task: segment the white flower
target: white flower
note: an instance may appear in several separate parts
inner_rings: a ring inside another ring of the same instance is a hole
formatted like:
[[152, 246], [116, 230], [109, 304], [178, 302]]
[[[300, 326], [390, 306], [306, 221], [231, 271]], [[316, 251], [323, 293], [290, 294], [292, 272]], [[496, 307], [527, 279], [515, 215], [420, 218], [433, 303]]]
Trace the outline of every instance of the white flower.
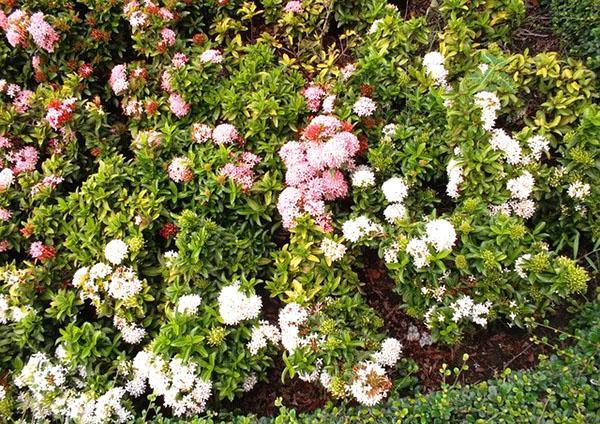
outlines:
[[387, 394], [391, 383], [384, 370], [380, 365], [369, 362], [363, 362], [354, 369], [356, 369], [353, 382], [350, 387], [351, 393], [358, 402], [366, 406], [373, 406], [380, 402]]
[[112, 275], [108, 285], [108, 292], [111, 297], [120, 300], [130, 299], [142, 290], [142, 282], [137, 277], [132, 268], [118, 268]]
[[423, 65], [425, 68], [427, 75], [433, 79], [435, 84], [443, 87], [447, 86], [446, 77], [447, 79], [448, 71], [444, 68], [445, 60], [442, 54], [436, 51], [425, 54], [423, 58]]
[[405, 218], [407, 213], [406, 208], [400, 203], [394, 203], [386, 207], [384, 211], [384, 215], [386, 219], [390, 224], [394, 224], [397, 220]]
[[481, 326], [485, 326], [487, 323], [487, 316], [491, 307], [491, 302], [486, 302], [482, 304], [475, 303], [469, 296], [463, 296], [449, 306], [454, 310], [452, 320], [457, 322], [464, 318], [466, 318]]
[[528, 277], [526, 273], [523, 268], [523, 264], [530, 259], [531, 259], [531, 254], [522, 254], [515, 262], [515, 271], [521, 278], [525, 279]]
[[86, 282], [88, 281], [89, 275], [89, 268], [87, 267], [82, 267], [77, 270], [74, 275], [72, 279], [72, 282], [73, 286], [79, 288], [79, 287], [83, 287]]
[[244, 320], [256, 318], [259, 314], [262, 306], [262, 301], [258, 295], [247, 296], [240, 291], [240, 282], [235, 282], [234, 284], [223, 288], [218, 298], [219, 308], [219, 312], [225, 324], [234, 325]]
[[290, 353], [292, 353], [300, 343], [299, 330], [299, 325], [303, 324], [308, 318], [308, 314], [307, 310], [293, 302], [286, 305], [279, 313], [279, 322], [281, 334], [281, 342], [285, 349]]
[[525, 219], [528, 219], [532, 217], [535, 211], [535, 203], [529, 199], [523, 200], [517, 200], [509, 202], [509, 204], [513, 211], [516, 215]]
[[475, 104], [482, 109], [481, 118], [483, 122], [483, 128], [488, 131], [490, 131], [494, 128], [497, 115], [497, 111], [500, 109], [501, 105], [500, 101], [495, 93], [490, 92], [486, 91], [483, 91], [475, 94]]
[[346, 239], [352, 242], [358, 242], [362, 238], [366, 236], [374, 234], [383, 231], [380, 225], [376, 224], [368, 218], [364, 216], [360, 216], [349, 220], [344, 223], [342, 227], [343, 234]]
[[406, 248], [406, 252], [412, 257], [413, 263], [416, 268], [421, 268], [425, 266], [429, 263], [429, 258], [428, 260], [429, 252], [426, 240], [413, 238], [408, 243]]
[[124, 341], [129, 344], [136, 344], [140, 343], [146, 334], [146, 330], [144, 328], [140, 327], [133, 323], [124, 325], [121, 329], [122, 336]]
[[4, 400], [6, 396], [6, 390], [4, 385], [0, 385], [0, 401]]
[[7, 296], [3, 294], [0, 294], [0, 324], [7, 324], [9, 320], [10, 308]]
[[267, 346], [267, 340], [274, 344], [278, 344], [281, 338], [281, 334], [279, 330], [276, 326], [269, 324], [265, 321], [261, 321], [259, 325], [253, 328], [250, 342], [248, 342], [247, 346], [250, 351], [252, 355], [256, 355], [259, 350]]
[[375, 102], [371, 99], [367, 97], [360, 97], [353, 106], [353, 111], [360, 117], [371, 116], [375, 110], [377, 106]]
[[192, 295], [186, 295], [182, 296], [178, 299], [177, 306], [177, 312], [182, 314], [191, 315], [195, 315], [200, 304], [201, 304], [202, 298], [198, 295], [190, 294]]
[[453, 198], [457, 198], [459, 194], [459, 185], [464, 181], [463, 172], [463, 168], [458, 163], [455, 159], [451, 159], [448, 164], [446, 170], [448, 177], [448, 182], [446, 192], [449, 196]]
[[522, 153], [521, 146], [520, 148], [519, 143], [510, 136], [502, 129], [494, 129], [490, 141], [493, 150], [500, 150], [505, 154], [507, 162], [512, 165], [516, 165], [521, 161]]
[[392, 124], [388, 124], [383, 127], [382, 132], [383, 136], [386, 137], [390, 138], [396, 133], [397, 129], [398, 128], [396, 124], [390, 123]]
[[258, 380], [257, 377], [256, 373], [252, 373], [248, 376], [247, 376], [242, 385], [242, 390], [245, 392], [249, 392], [256, 384]]
[[89, 273], [89, 278], [92, 280], [99, 278], [100, 279], [104, 278], [111, 274], [112, 270], [110, 266], [103, 263], [97, 263], [90, 268]]
[[384, 250], [384, 261], [387, 263], [397, 263], [399, 250], [399, 245], [395, 240], [391, 245]]
[[527, 199], [531, 193], [534, 187], [535, 181], [532, 175], [526, 170], [522, 175], [516, 178], [510, 179], [507, 183], [507, 188], [511, 193], [511, 197], [522, 200]]
[[375, 185], [375, 176], [371, 168], [365, 165], [359, 165], [352, 174], [351, 178], [352, 184], [355, 187], [363, 188]]
[[341, 243], [338, 243], [328, 238], [324, 238], [321, 243], [320, 248], [326, 258], [333, 262], [342, 258], [345, 254], [347, 249], [345, 245]]
[[548, 151], [550, 142], [544, 137], [540, 135], [536, 135], [529, 138], [527, 141], [528, 146], [531, 151], [531, 155], [533, 159], [538, 160], [541, 158], [543, 152]]
[[591, 190], [590, 185], [581, 181], [576, 181], [569, 185], [567, 193], [571, 198], [580, 200], [585, 198], [589, 195]]
[[453, 226], [449, 221], [442, 219], [437, 219], [426, 223], [426, 240], [433, 245], [437, 252], [440, 252], [444, 250], [450, 249], [454, 246], [456, 239], [456, 232]]
[[392, 367], [396, 364], [399, 359], [402, 352], [402, 345], [397, 339], [393, 338], [386, 338], [383, 342], [379, 351], [374, 354], [375, 362], [382, 366]]
[[13, 171], [7, 168], [1, 170], [0, 173], [0, 190], [4, 190], [10, 187], [14, 181], [14, 176]]
[[386, 199], [390, 202], [401, 202], [405, 199], [408, 194], [408, 187], [402, 178], [396, 177], [392, 177], [383, 183], [382, 188], [383, 193]]
[[126, 243], [119, 239], [114, 239], [107, 244], [104, 251], [106, 259], [113, 264], [118, 265], [122, 262], [126, 255], [128, 251], [128, 247]]

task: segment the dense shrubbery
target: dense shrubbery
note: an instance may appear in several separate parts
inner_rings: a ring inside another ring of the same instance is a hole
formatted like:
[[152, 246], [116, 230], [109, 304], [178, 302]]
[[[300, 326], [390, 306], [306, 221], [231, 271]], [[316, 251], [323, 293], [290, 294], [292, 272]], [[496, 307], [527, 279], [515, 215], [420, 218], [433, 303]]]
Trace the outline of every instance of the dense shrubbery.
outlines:
[[[0, 256], [0, 394], [4, 416], [25, 421], [125, 422], [150, 411], [191, 418], [251, 390], [280, 357], [284, 363], [283, 380], [296, 377], [323, 385], [332, 397], [375, 406], [395, 387], [389, 375], [407, 376], [414, 364], [401, 357], [401, 341], [386, 337], [383, 318], [367, 302], [359, 275], [365, 248], [375, 249], [384, 260], [408, 314], [426, 323], [435, 342], [454, 344], [467, 332], [498, 321], [521, 327], [544, 316], [562, 302], [585, 290], [597, 268], [598, 234], [600, 110], [595, 103], [594, 74], [579, 61], [549, 53], [510, 52], [502, 48], [525, 13], [521, 0], [442, 1], [438, 13], [442, 29], [429, 28], [425, 17], [406, 20], [396, 8], [381, 0], [343, 2], [135, 1], [18, 2], [0, 12], [0, 58], [5, 78], [0, 81]], [[281, 305], [275, 316], [262, 308], [269, 296]]]

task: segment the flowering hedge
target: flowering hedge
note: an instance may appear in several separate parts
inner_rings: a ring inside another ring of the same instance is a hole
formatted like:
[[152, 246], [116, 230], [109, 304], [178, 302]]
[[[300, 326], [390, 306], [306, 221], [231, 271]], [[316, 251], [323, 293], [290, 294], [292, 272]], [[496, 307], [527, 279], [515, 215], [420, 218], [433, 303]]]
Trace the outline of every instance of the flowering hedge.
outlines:
[[503, 47], [525, 12], [521, 0], [442, 1], [436, 13], [442, 28], [430, 27], [424, 17], [409, 18], [384, 0], [352, 1], [110, 1], [26, 1], [7, 3], [0, 13], [0, 59], [6, 77], [0, 81], [0, 402], [6, 419], [27, 421], [120, 422], [143, 418], [148, 406], [177, 417], [193, 417], [251, 391], [276, 363], [283, 362], [282, 379], [298, 378], [322, 385], [333, 398], [374, 406], [399, 387], [414, 365], [402, 355], [402, 341], [385, 335], [383, 316], [370, 306], [359, 277], [367, 249], [376, 250], [384, 261], [407, 313], [427, 325], [432, 342], [454, 344], [466, 333], [498, 322], [524, 327], [528, 320], [541, 318], [565, 300], [584, 291], [597, 267], [598, 233], [600, 109], [595, 105], [594, 76], [581, 62], [552, 53], [510, 52]]

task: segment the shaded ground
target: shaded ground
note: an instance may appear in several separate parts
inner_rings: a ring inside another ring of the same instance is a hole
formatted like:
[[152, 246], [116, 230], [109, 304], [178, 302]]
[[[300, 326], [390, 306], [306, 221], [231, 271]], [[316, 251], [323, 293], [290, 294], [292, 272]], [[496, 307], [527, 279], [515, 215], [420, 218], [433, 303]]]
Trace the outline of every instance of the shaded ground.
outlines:
[[552, 25], [550, 16], [547, 10], [541, 7], [538, 0], [529, 0], [525, 2], [526, 4], [526, 15], [522, 25], [513, 32], [511, 43], [511, 50], [518, 51], [522, 51], [528, 48], [531, 54], [536, 54], [541, 52], [554, 51], [560, 51], [560, 41], [552, 30]]

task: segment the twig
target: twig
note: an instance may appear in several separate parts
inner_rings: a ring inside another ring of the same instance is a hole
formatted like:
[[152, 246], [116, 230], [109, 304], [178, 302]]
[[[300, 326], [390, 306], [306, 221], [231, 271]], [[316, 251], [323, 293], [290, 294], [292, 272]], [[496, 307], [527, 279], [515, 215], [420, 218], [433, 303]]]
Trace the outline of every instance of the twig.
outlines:
[[506, 363], [503, 366], [503, 368], [507, 368], [511, 363], [527, 351], [532, 345], [533, 347], [533, 343], [529, 343], [528, 346]]

